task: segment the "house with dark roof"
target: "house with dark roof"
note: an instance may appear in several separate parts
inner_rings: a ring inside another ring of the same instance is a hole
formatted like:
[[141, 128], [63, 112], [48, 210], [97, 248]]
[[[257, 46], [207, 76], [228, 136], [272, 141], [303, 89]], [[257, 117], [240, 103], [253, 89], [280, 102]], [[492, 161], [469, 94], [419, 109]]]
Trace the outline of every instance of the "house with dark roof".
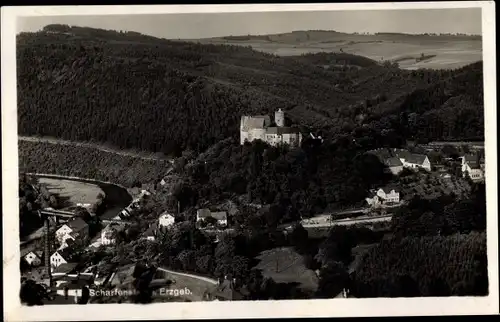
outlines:
[[89, 227], [87, 223], [80, 217], [76, 217], [71, 219], [66, 223], [61, 226], [56, 232], [56, 238], [59, 242], [62, 248], [68, 247], [67, 240], [70, 239], [74, 241], [83, 241], [87, 239], [89, 235]]
[[431, 172], [431, 164], [429, 159], [425, 154], [420, 154], [412, 153], [406, 150], [400, 149], [394, 149], [395, 154], [400, 160], [405, 168], [416, 169], [421, 168]]
[[371, 195], [365, 199], [370, 206], [375, 208], [380, 207], [386, 205], [392, 205], [400, 203], [400, 194], [395, 187], [383, 187], [376, 190], [370, 190]]
[[413, 153], [406, 150], [400, 149], [388, 149], [382, 148], [380, 149], [373, 150], [368, 153], [375, 155], [387, 168], [387, 171], [395, 175], [399, 174], [405, 168], [413, 169], [415, 170], [421, 168], [431, 172], [431, 164], [428, 157], [426, 155]]
[[65, 249], [60, 249], [53, 253], [50, 258], [50, 263], [52, 268], [55, 269], [60, 266], [60, 265], [69, 263], [71, 259], [72, 254], [72, 250], [69, 248], [63, 248]]
[[219, 301], [234, 301], [243, 300], [247, 297], [249, 293], [246, 287], [240, 286], [236, 283], [236, 279], [228, 279], [226, 276], [222, 282], [220, 279], [218, 284], [214, 291], [211, 292], [210, 296], [212, 300]]
[[206, 208], [202, 209], [198, 209], [197, 211], [197, 215], [196, 219], [197, 223], [202, 223], [200, 222], [205, 221], [209, 218], [212, 218], [216, 220], [218, 225], [223, 226], [227, 226], [227, 212], [223, 211], [221, 211], [213, 212]]
[[155, 241], [158, 233], [158, 226], [155, 222], [154, 224], [151, 224], [149, 228], [145, 231], [142, 237], [147, 240], [151, 241]]
[[462, 165], [462, 171], [463, 177], [470, 177], [474, 181], [480, 181], [484, 180], [484, 161], [479, 158], [475, 155], [471, 154], [467, 154], [461, 157]]

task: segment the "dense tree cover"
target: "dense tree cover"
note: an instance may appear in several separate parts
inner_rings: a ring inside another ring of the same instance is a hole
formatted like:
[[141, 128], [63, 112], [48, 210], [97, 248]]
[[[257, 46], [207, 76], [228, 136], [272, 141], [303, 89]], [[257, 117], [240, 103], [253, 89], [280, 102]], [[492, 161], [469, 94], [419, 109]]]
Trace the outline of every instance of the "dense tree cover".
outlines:
[[320, 146], [308, 146], [306, 142], [303, 148], [291, 149], [284, 147], [271, 147], [259, 141], [241, 146], [236, 142], [226, 140], [214, 146], [185, 167], [183, 171], [189, 177], [174, 194], [184, 206], [194, 206], [206, 201], [217, 202], [238, 195], [244, 195], [248, 202], [272, 206], [257, 213], [240, 215], [241, 219], [235, 221], [241, 225], [251, 226], [256, 217], [261, 217], [265, 226], [272, 227], [284, 222], [296, 220], [301, 217], [309, 217], [322, 211], [328, 206], [339, 207], [362, 203], [367, 191], [374, 184], [382, 184], [391, 178], [384, 174], [383, 165], [372, 155], [360, 153], [356, 144], [348, 140], [340, 140], [334, 144], [324, 144]]
[[486, 206], [485, 185], [478, 183], [473, 185], [470, 198], [464, 199], [457, 199], [452, 196], [445, 196], [432, 200], [428, 200], [417, 198], [412, 199], [408, 205], [397, 210], [392, 219], [394, 233], [399, 237], [408, 236], [450, 235], [457, 233], [468, 233], [472, 231], [484, 231], [486, 228]]
[[[18, 36], [18, 108], [20, 133], [24, 135], [47, 135], [70, 140], [108, 142], [119, 147], [177, 154], [188, 147], [200, 151], [225, 138], [238, 136], [240, 115], [270, 113], [278, 108], [285, 108], [294, 122], [315, 130], [322, 129], [327, 137], [351, 131], [360, 122], [379, 134], [382, 130], [401, 136], [409, 134], [434, 139], [453, 136], [457, 138], [482, 137], [482, 64], [478, 63], [455, 71], [435, 71], [429, 70], [407, 71], [392, 67], [368, 64], [361, 57], [333, 54], [333, 59], [349, 60], [363, 67], [346, 71], [341, 68], [328, 70], [307, 61], [310, 57], [280, 57], [258, 52], [239, 46], [206, 45], [163, 40], [137, 34], [83, 28], [51, 26], [48, 30], [36, 33], [23, 33]], [[405, 117], [403, 113], [416, 113], [416, 117]], [[420, 106], [423, 110], [413, 111], [413, 106]], [[428, 125], [436, 130], [425, 130], [424, 125]]]
[[59, 199], [57, 195], [49, 192], [44, 186], [40, 185], [35, 177], [29, 177], [23, 173], [20, 173], [19, 180], [19, 219], [20, 235], [25, 236], [34, 230], [42, 226], [43, 222], [37, 212], [37, 210], [49, 207], [56, 208], [57, 210], [59, 203]]
[[400, 240], [396, 239], [384, 240], [377, 246], [369, 250], [365, 256], [353, 279], [351, 291], [356, 297], [391, 297], [488, 295], [488, 284], [486, 250], [486, 234], [474, 232], [469, 234], [457, 234], [450, 236], [406, 237]]
[[171, 166], [169, 160], [149, 160], [136, 157], [120, 155], [113, 153], [87, 147], [55, 144], [43, 142], [37, 142], [25, 141], [19, 140], [19, 168], [26, 172], [37, 172], [80, 177], [112, 182], [129, 187], [143, 183], [159, 182]]

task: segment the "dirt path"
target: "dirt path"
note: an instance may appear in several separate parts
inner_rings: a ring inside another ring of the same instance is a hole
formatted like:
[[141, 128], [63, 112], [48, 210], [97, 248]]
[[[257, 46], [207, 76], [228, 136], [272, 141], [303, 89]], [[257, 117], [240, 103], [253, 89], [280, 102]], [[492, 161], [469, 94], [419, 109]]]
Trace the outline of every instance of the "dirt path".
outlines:
[[158, 270], [168, 273], [172, 274], [173, 275], [177, 275], [191, 278], [196, 279], [215, 285], [217, 285], [218, 282], [214, 279], [209, 278], [192, 274], [187, 273], [183, 273], [169, 270], [162, 268], [158, 268]]
[[147, 156], [142, 154], [138, 152], [130, 151], [118, 150], [108, 147], [94, 143], [69, 141], [65, 140], [47, 137], [23, 136], [18, 136], [18, 141], [36, 142], [40, 142], [45, 143], [63, 145], [69, 145], [79, 147], [91, 148], [99, 150], [104, 152], [111, 153], [118, 155], [126, 156], [143, 159], [143, 160], [158, 161], [164, 161], [168, 159], [154, 156]]

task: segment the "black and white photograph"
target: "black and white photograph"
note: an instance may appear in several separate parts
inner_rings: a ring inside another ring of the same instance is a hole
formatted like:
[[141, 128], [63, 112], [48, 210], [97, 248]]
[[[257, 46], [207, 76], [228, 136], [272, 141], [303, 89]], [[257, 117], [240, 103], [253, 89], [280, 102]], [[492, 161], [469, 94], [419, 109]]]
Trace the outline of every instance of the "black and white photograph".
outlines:
[[396, 3], [297, 5], [10, 7], [2, 9], [2, 148], [4, 265], [4, 297], [8, 293], [5, 320], [14, 321], [120, 318], [157, 318], [343, 316], [498, 313], [498, 272], [495, 23], [493, 2], [438, 2], [432, 3]]

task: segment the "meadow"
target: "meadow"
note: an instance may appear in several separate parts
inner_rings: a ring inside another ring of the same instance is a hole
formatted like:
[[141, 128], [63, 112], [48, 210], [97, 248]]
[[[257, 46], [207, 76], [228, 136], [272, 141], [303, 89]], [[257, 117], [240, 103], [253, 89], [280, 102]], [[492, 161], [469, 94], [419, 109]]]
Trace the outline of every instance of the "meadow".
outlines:
[[71, 206], [75, 206], [78, 204], [94, 204], [97, 202], [99, 194], [104, 194], [100, 187], [95, 184], [80, 182], [72, 180], [59, 179], [55, 178], [46, 178], [40, 177], [39, 182], [46, 187], [49, 192], [58, 195], [61, 200], [64, 200], [64, 206], [68, 207]]

